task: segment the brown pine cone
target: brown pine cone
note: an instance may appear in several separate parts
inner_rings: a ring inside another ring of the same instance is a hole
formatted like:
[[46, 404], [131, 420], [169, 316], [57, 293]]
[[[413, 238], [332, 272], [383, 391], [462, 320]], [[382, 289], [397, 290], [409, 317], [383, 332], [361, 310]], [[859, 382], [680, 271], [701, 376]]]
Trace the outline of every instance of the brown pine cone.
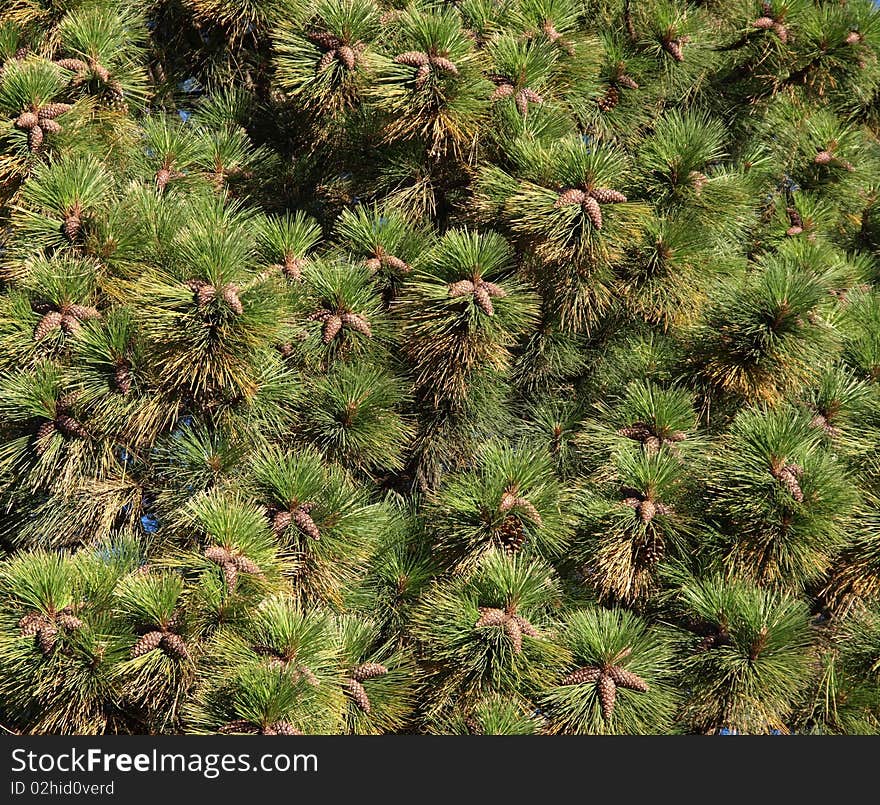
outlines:
[[480, 616], [475, 625], [475, 628], [491, 627], [502, 626], [509, 618], [508, 614], [503, 610], [495, 608], [479, 607]]
[[333, 34], [326, 32], [315, 32], [306, 34], [306, 38], [321, 49], [328, 50], [335, 50], [342, 44], [342, 40]]
[[453, 298], [468, 295], [474, 293], [474, 283], [470, 280], [465, 279], [456, 282], [449, 285], [448, 295]]
[[34, 637], [43, 627], [49, 623], [45, 616], [36, 612], [32, 612], [21, 618], [18, 622], [20, 632], [20, 636], [30, 637]]
[[176, 655], [182, 659], [187, 659], [189, 655], [185, 642], [179, 635], [173, 633], [167, 632], [162, 635], [161, 644], [167, 653]]
[[222, 296], [224, 300], [235, 315], [242, 315], [244, 311], [242, 303], [240, 299], [237, 287], [232, 284], [226, 284], [222, 290]]
[[171, 170], [167, 167], [163, 167], [158, 170], [155, 175], [155, 179], [157, 187], [160, 192], [164, 190], [171, 178]]
[[503, 623], [503, 628], [505, 633], [510, 639], [512, 643], [514, 651], [518, 655], [522, 650], [522, 629], [518, 620], [514, 617], [510, 617]]
[[230, 554], [225, 548], [218, 546], [211, 546], [205, 549], [204, 554], [205, 558], [221, 566], [233, 560]]
[[430, 59], [430, 64], [438, 69], [442, 71], [451, 73], [458, 76], [458, 69], [456, 65], [446, 57], [438, 56], [432, 56]]
[[559, 208], [564, 206], [577, 205], [582, 205], [586, 197], [586, 193], [582, 190], [575, 188], [570, 188], [560, 193], [553, 206]]
[[286, 721], [278, 721], [271, 724], [268, 728], [272, 730], [272, 733], [267, 733], [265, 727], [262, 734], [272, 734], [286, 736], [300, 736], [304, 734]]
[[43, 106], [38, 109], [37, 114], [42, 126], [42, 122], [48, 120], [52, 120], [73, 108], [71, 104], [63, 103], [51, 103]]
[[766, 16], [762, 16], [754, 21], [753, 27], [760, 30], [769, 30], [775, 25], [775, 20], [770, 17]]
[[292, 520], [292, 515], [290, 511], [279, 511], [273, 516], [272, 529], [276, 536], [281, 534], [288, 526]]
[[302, 279], [302, 270], [305, 260], [289, 255], [285, 255], [283, 264], [281, 266], [282, 273], [289, 278], [298, 281]]
[[86, 71], [90, 68], [87, 63], [77, 58], [67, 58], [58, 60], [55, 63], [64, 69], [77, 73], [81, 73]]
[[50, 654], [56, 645], [58, 637], [58, 631], [56, 627], [48, 622], [39, 629], [37, 636], [37, 641], [44, 655]]
[[569, 674], [562, 680], [561, 685], [565, 686], [595, 683], [599, 678], [601, 674], [601, 670], [597, 667], [583, 667]]
[[79, 630], [85, 626], [85, 623], [79, 618], [72, 614], [61, 612], [56, 618], [56, 623], [65, 629], [71, 631]]
[[238, 574], [238, 568], [234, 562], [230, 561], [223, 564], [222, 568], [227, 589], [231, 592], [235, 590], [237, 586]]
[[70, 437], [87, 438], [88, 433], [84, 426], [72, 417], [66, 414], [61, 414], [56, 417], [55, 424], [56, 428], [65, 436]]
[[481, 280], [480, 284], [488, 293], [491, 298], [503, 298], [507, 296], [507, 292], [498, 285], [494, 283]]
[[604, 112], [608, 112], [614, 109], [619, 102], [620, 98], [619, 90], [613, 85], [609, 85], [604, 95], [597, 101], [600, 111]]
[[145, 634], [136, 641], [131, 650], [130, 654], [132, 658], [139, 657], [157, 648], [163, 640], [164, 634], [162, 631], [150, 631]]
[[58, 134], [62, 129], [61, 125], [53, 120], [40, 120], [40, 126], [45, 134]]
[[317, 72], [323, 72], [330, 68], [336, 60], [337, 50], [330, 50], [323, 53], [317, 64]]
[[423, 86], [427, 80], [430, 74], [432, 69], [430, 64], [423, 64], [417, 69], [415, 77], [415, 82], [417, 87]]
[[89, 63], [89, 67], [95, 76], [103, 83], [109, 82], [110, 78], [110, 74], [106, 67], [93, 59]]
[[513, 84], [509, 83], [502, 83], [497, 86], [489, 100], [494, 101], [513, 96], [515, 92], [515, 88]]
[[366, 317], [354, 313], [348, 312], [341, 315], [341, 320], [343, 324], [369, 338], [373, 337], [370, 325]]
[[639, 88], [639, 84], [633, 79], [629, 76], [625, 74], [621, 74], [616, 80], [618, 84], [626, 88], [634, 90]]
[[607, 722], [611, 719], [616, 701], [616, 686], [613, 680], [609, 674], [603, 672], [600, 676], [597, 682], [597, 690], [603, 719]]
[[663, 48], [678, 62], [684, 62], [684, 57], [681, 39], [673, 39], [671, 40], [663, 40]]
[[30, 151], [35, 152], [41, 147], [44, 137], [43, 129], [38, 125], [30, 128], [28, 135], [28, 144]]
[[608, 188], [594, 188], [590, 191], [590, 195], [600, 203], [624, 203], [627, 201], [627, 197], [619, 191]]
[[38, 323], [34, 331], [34, 340], [39, 341], [46, 337], [53, 331], [61, 326], [64, 317], [59, 311], [51, 311], [43, 316]]
[[291, 513], [294, 524], [304, 533], [311, 538], [316, 540], [320, 538], [320, 532], [316, 524], [305, 507], [307, 504], [302, 504]]
[[342, 320], [340, 316], [335, 314], [331, 314], [325, 319], [322, 331], [322, 341], [325, 345], [331, 343], [339, 333], [342, 328]]
[[39, 121], [37, 115], [30, 111], [26, 111], [19, 115], [15, 122], [16, 127], [23, 130], [29, 130], [38, 125]]
[[351, 677], [359, 681], [384, 675], [388, 673], [387, 667], [378, 663], [365, 663], [354, 668], [351, 673]]
[[337, 50], [337, 54], [339, 59], [345, 66], [349, 70], [354, 69], [356, 62], [356, 54], [353, 48], [346, 45], [342, 45]]
[[427, 53], [414, 51], [410, 51], [397, 55], [394, 60], [396, 63], [414, 67], [421, 67], [429, 64], [430, 58]]
[[623, 687], [640, 692], [648, 692], [649, 686], [641, 677], [618, 666], [611, 666], [607, 672], [617, 687]]
[[516, 620], [520, 628], [522, 634], [534, 638], [539, 638], [540, 634], [538, 631], [528, 620], [521, 616], [516, 614], [511, 616], [512, 619]]
[[218, 733], [223, 734], [257, 734], [261, 731], [259, 726], [250, 721], [242, 720], [236, 720], [223, 725], [218, 729]]
[[129, 364], [125, 360], [120, 360], [117, 364], [114, 373], [114, 381], [117, 388], [121, 394], [125, 395], [130, 392], [132, 385], [132, 377]]
[[262, 572], [259, 566], [254, 561], [243, 555], [239, 555], [232, 558], [232, 562], [240, 572], [252, 575], [261, 576]]
[[782, 43], [785, 44], [788, 42], [788, 30], [785, 26], [778, 22], [775, 22], [772, 27], [772, 29]]
[[598, 202], [591, 196], [588, 196], [584, 198], [582, 205], [587, 216], [593, 225], [597, 230], [601, 230], [603, 221], [600, 207]]
[[639, 518], [643, 524], [647, 525], [653, 518], [657, 512], [657, 507], [654, 502], [648, 499], [645, 499], [640, 502], [637, 510]]
[[473, 293], [474, 300], [479, 308], [488, 316], [494, 316], [494, 309], [490, 295], [483, 285], [481, 284], [475, 286]]
[[364, 712], [369, 714], [371, 710], [370, 702], [366, 691], [361, 682], [352, 678], [350, 678], [345, 681], [344, 689], [352, 698], [357, 706]]
[[72, 304], [67, 307], [67, 312], [78, 320], [83, 321], [100, 318], [100, 313], [95, 307], [77, 304]]
[[540, 528], [543, 526], [543, 520], [535, 506], [524, 497], [517, 497], [514, 503], [514, 506], [524, 512], [526, 516], [530, 519]]
[[390, 268], [403, 274], [407, 274], [411, 272], [411, 267], [403, 260], [393, 255], [387, 254], [382, 256], [382, 263]]
[[814, 160], [814, 164], [825, 165], [829, 164], [833, 160], [833, 156], [830, 151], [826, 150], [821, 150], [815, 155]]
[[513, 508], [516, 502], [516, 496], [512, 491], [506, 490], [502, 495], [498, 510], [502, 512], [506, 512]]
[[850, 31], [844, 40], [846, 44], [851, 45], [857, 44], [863, 41], [863, 36], [857, 31]]

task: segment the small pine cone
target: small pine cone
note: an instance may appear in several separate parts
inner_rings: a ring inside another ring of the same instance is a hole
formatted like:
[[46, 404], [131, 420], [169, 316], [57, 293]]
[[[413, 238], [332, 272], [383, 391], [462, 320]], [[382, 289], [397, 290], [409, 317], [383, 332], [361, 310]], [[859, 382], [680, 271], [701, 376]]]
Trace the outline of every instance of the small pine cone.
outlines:
[[237, 586], [238, 576], [238, 569], [235, 563], [230, 561], [222, 565], [225, 584], [230, 592], [235, 590]]
[[603, 719], [607, 722], [611, 719], [616, 701], [616, 686], [612, 678], [609, 674], [603, 672], [597, 681], [597, 687]]
[[[278, 721], [271, 724], [269, 728], [273, 730], [272, 734], [286, 736], [300, 736], [304, 734], [286, 721]], [[264, 729], [263, 734], [268, 734]]]
[[516, 499], [516, 495], [509, 491], [505, 491], [502, 496], [498, 509], [499, 511], [504, 512], [509, 511], [515, 505]]
[[185, 642], [179, 635], [167, 632], [162, 635], [161, 643], [166, 652], [177, 656], [182, 659], [187, 659], [189, 655]]
[[85, 626], [84, 622], [79, 618], [72, 614], [63, 612], [57, 616], [56, 623], [68, 631], [73, 631], [81, 629]]
[[18, 622], [20, 632], [20, 636], [27, 637], [34, 637], [48, 622], [44, 616], [40, 613], [32, 612], [21, 618]]
[[522, 634], [534, 638], [539, 638], [540, 634], [536, 628], [526, 619], [519, 615], [513, 615], [512, 617], [519, 625]]
[[760, 30], [771, 30], [776, 23], [775, 20], [770, 17], [766, 16], [762, 16], [754, 21], [753, 27]]
[[826, 165], [832, 162], [833, 156], [830, 151], [826, 150], [820, 150], [814, 158], [814, 164]]
[[602, 673], [600, 669], [595, 667], [584, 667], [573, 672], [564, 677], [561, 683], [564, 686], [587, 684], [591, 684], [597, 682]]
[[145, 634], [136, 641], [130, 652], [132, 658], [140, 657], [157, 648], [163, 640], [164, 633], [160, 631], [150, 631]]
[[47, 442], [56, 431], [56, 425], [52, 420], [41, 424], [37, 431], [35, 438], [36, 448], [38, 454], [42, 454], [48, 446]]
[[442, 71], [451, 73], [458, 76], [458, 69], [456, 65], [447, 58], [439, 56], [434, 56], [430, 58], [430, 64]]
[[617, 687], [622, 687], [640, 692], [648, 692], [649, 686], [641, 677], [618, 666], [613, 666], [608, 669], [608, 674]]
[[311, 538], [316, 540], [320, 538], [320, 532], [316, 524], [302, 505], [292, 512], [292, 519], [296, 526], [304, 533]]
[[45, 134], [58, 134], [62, 129], [61, 125], [57, 121], [51, 120], [40, 120], [40, 126]]
[[39, 630], [37, 634], [37, 641], [44, 655], [50, 654], [55, 647], [58, 637], [58, 631], [56, 627], [50, 623], [46, 623]]
[[794, 225], [789, 227], [786, 231], [786, 235], [790, 237], [796, 236], [802, 234], [804, 230], [800, 225]]
[[845, 43], [849, 45], [854, 45], [859, 43], [863, 40], [863, 36], [857, 31], [850, 31], [845, 39]]
[[663, 439], [665, 442], [676, 443], [686, 440], [687, 434], [683, 431], [674, 431], [664, 436]]
[[661, 445], [661, 439], [653, 435], [649, 435], [644, 441], [643, 444], [646, 452], [650, 455], [654, 455], [659, 452]]
[[496, 87], [490, 99], [491, 101], [495, 101], [501, 99], [513, 96], [515, 92], [515, 87], [509, 83], [502, 83]]
[[617, 78], [617, 83], [621, 86], [630, 89], [634, 90], [639, 88], [639, 84], [633, 79], [629, 76], [624, 74]]
[[220, 546], [211, 546], [205, 549], [204, 554], [205, 558], [218, 565], [224, 565], [232, 560], [230, 553], [224, 548]]
[[37, 113], [42, 126], [42, 122], [48, 120], [52, 120], [72, 109], [72, 105], [65, 103], [51, 103], [39, 108]]
[[222, 734], [256, 734], [260, 732], [260, 728], [252, 722], [244, 720], [236, 720], [219, 727], [218, 732]]
[[259, 566], [254, 561], [243, 555], [239, 555], [232, 558], [231, 560], [239, 571], [251, 575], [262, 575], [262, 572]]
[[337, 54], [340, 61], [344, 64], [347, 69], [351, 70], [355, 68], [356, 60], [356, 54], [353, 48], [346, 45], [342, 45], [337, 50]]
[[343, 324], [369, 338], [373, 337], [370, 325], [367, 319], [362, 315], [348, 312], [341, 315], [341, 320]]
[[81, 230], [81, 219], [79, 215], [75, 213], [72, 213], [66, 217], [62, 225], [62, 231], [70, 243], [74, 243], [76, 240]]
[[589, 196], [583, 200], [583, 209], [593, 225], [597, 230], [601, 230], [602, 226], [602, 213], [598, 202], [593, 197]]
[[601, 204], [608, 203], [624, 203], [627, 201], [627, 197], [621, 192], [607, 188], [595, 188], [590, 191], [590, 195], [598, 202]]
[[87, 63], [79, 59], [73, 58], [68, 58], [66, 59], [62, 59], [55, 62], [56, 64], [64, 69], [77, 73], [86, 72], [89, 68]]
[[109, 82], [110, 78], [110, 74], [106, 67], [94, 60], [90, 60], [89, 66], [95, 76], [103, 83]]
[[361, 682], [352, 678], [348, 678], [345, 683], [345, 690], [352, 698], [357, 706], [365, 713], [370, 713], [371, 707], [366, 691]]
[[196, 301], [199, 308], [202, 308], [208, 305], [216, 296], [217, 289], [214, 286], [204, 282], [200, 282], [197, 286], [196, 291]]
[[509, 617], [503, 625], [504, 632], [510, 639], [512, 643], [515, 654], [521, 653], [522, 649], [522, 637], [523, 633], [519, 622], [513, 617]]
[[320, 321], [324, 322], [332, 315], [331, 311], [326, 309], [322, 309], [312, 313], [308, 317], [308, 321]]
[[480, 616], [475, 625], [475, 628], [492, 627], [502, 626], [510, 618], [504, 610], [495, 608], [479, 607]]
[[285, 255], [284, 261], [281, 267], [282, 273], [289, 278], [298, 281], [302, 279], [302, 268], [305, 261], [290, 255]]
[[637, 510], [639, 518], [643, 524], [647, 525], [653, 518], [657, 512], [657, 507], [654, 502], [646, 498], [645, 500], [641, 501]]
[[322, 341], [324, 344], [328, 344], [334, 340], [342, 328], [342, 320], [340, 316], [335, 314], [332, 314], [325, 319], [322, 331]]
[[276, 536], [281, 534], [288, 526], [292, 520], [292, 515], [290, 511], [279, 511], [273, 516], [272, 529]]
[[598, 101], [599, 109], [603, 112], [608, 112], [614, 109], [620, 101], [620, 94], [618, 89], [614, 85], [610, 85], [603, 96]]
[[543, 97], [538, 93], [530, 88], [526, 87], [521, 90], [521, 93], [527, 102], [530, 103], [543, 104]]
[[789, 218], [791, 224], [794, 226], [803, 227], [803, 220], [798, 210], [794, 207], [787, 207], [786, 212]]
[[506, 291], [496, 284], [491, 282], [481, 281], [480, 284], [488, 293], [490, 297], [497, 298], [503, 298], [507, 296]]
[[775, 22], [772, 27], [772, 29], [779, 39], [782, 44], [787, 44], [788, 40], [788, 30], [785, 26], [778, 22]]
[[39, 123], [38, 116], [32, 112], [28, 111], [19, 115], [15, 122], [16, 127], [23, 130], [30, 130]]
[[392, 255], [383, 255], [382, 262], [388, 267], [403, 274], [406, 274], [412, 272], [410, 267], [404, 260]]
[[472, 294], [475, 286], [473, 282], [465, 279], [453, 283], [449, 285], [448, 293], [449, 297], [459, 297]]
[[853, 172], [856, 168], [850, 162], [837, 158], [834, 159], [834, 164], [840, 167], [849, 172]]
[[160, 192], [164, 190], [171, 178], [171, 170], [165, 166], [156, 171], [155, 177], [156, 185]]
[[388, 668], [382, 664], [376, 663], [365, 663], [354, 668], [351, 673], [352, 677], [359, 681], [384, 675], [388, 673]]
[[56, 417], [55, 424], [58, 430], [66, 436], [71, 437], [86, 438], [88, 433], [81, 423], [80, 423], [72, 417], [66, 414], [61, 414]]
[[674, 40], [663, 41], [663, 48], [678, 62], [684, 62], [684, 56], [681, 40]]
[[428, 65], [430, 60], [427, 53], [414, 51], [410, 51], [397, 55], [394, 60], [396, 63], [414, 67], [420, 67]]
[[222, 290], [222, 296], [224, 300], [235, 315], [242, 315], [244, 311], [242, 303], [239, 296], [238, 289], [233, 284], [226, 284]]
[[474, 300], [479, 308], [488, 316], [494, 316], [494, 309], [490, 295], [483, 285], [479, 285], [474, 288], [473, 295]]
[[308, 684], [314, 687], [320, 686], [320, 681], [311, 669], [305, 666], [300, 666], [298, 669], [299, 674], [305, 679]]
[[797, 470], [801, 469], [795, 465], [785, 465], [779, 472], [777, 477], [789, 491], [796, 501], [803, 502], [804, 496], [800, 485], [798, 479], [801, 473]]
[[618, 434], [632, 440], [644, 442], [654, 434], [649, 426], [641, 422], [637, 422], [630, 426], [626, 426], [617, 430]]
[[323, 72], [330, 68], [332, 64], [336, 61], [336, 50], [330, 50], [323, 53], [317, 64], [317, 72]]
[[114, 380], [116, 387], [121, 394], [126, 395], [129, 393], [132, 387], [132, 379], [131, 368], [127, 361], [121, 360], [116, 366], [114, 373]]
[[27, 45], [23, 45], [16, 50], [13, 57], [16, 61], [20, 61], [26, 58], [31, 52], [31, 48]]
[[424, 85], [428, 78], [431, 72], [431, 68], [430, 64], [424, 64], [420, 66], [416, 72], [415, 80], [416, 86], [420, 87]]
[[515, 103], [518, 111], [523, 116], [527, 115], [528, 109], [528, 101], [524, 94], [522, 90], [521, 90], [515, 94]]
[[372, 257], [365, 260], [365, 266], [370, 272], [374, 274], [381, 270], [382, 266], [382, 261], [376, 257]]
[[29, 149], [33, 152], [38, 150], [42, 145], [44, 137], [43, 129], [38, 125], [30, 128], [28, 135], [28, 141]]
[[51, 311], [43, 316], [38, 323], [34, 331], [34, 340], [39, 341], [46, 337], [50, 333], [61, 326], [64, 317], [59, 311]]
[[514, 503], [515, 507], [524, 512], [528, 518], [532, 520], [539, 528], [543, 526], [543, 521], [537, 509], [525, 497], [517, 497]]
[[67, 307], [67, 312], [78, 320], [83, 321], [100, 318], [100, 314], [96, 307], [77, 304], [72, 304]]
[[318, 33], [311, 33], [306, 35], [311, 42], [322, 49], [331, 51], [337, 49], [342, 43], [339, 37], [327, 32], [322, 32]]
[[587, 197], [586, 193], [582, 190], [574, 188], [570, 188], [562, 192], [557, 198], [554, 204], [555, 209], [565, 206], [578, 205], [582, 205]]

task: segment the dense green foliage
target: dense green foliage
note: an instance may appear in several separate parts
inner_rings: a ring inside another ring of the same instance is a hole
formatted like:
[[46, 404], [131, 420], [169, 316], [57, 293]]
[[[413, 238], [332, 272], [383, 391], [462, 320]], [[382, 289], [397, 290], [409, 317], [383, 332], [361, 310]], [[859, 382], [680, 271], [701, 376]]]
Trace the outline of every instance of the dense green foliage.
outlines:
[[880, 731], [880, 20], [871, 0], [458, 0], [4, 0], [0, 23], [0, 725], [16, 733], [432, 734], [871, 733]]

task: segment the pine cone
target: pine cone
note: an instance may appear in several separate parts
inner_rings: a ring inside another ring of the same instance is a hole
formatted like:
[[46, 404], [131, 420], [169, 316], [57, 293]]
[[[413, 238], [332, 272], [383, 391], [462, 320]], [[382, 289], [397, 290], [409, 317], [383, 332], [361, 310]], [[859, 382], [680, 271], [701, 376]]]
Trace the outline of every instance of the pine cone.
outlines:
[[237, 287], [231, 284], [226, 284], [222, 290], [222, 296], [224, 300], [235, 315], [242, 315], [244, 311], [242, 303], [240, 299]]
[[494, 283], [481, 280], [480, 284], [488, 293], [491, 298], [503, 298], [507, 296], [506, 291], [496, 284]]
[[301, 676], [305, 679], [308, 684], [314, 687], [320, 686], [320, 682], [318, 678], [311, 669], [305, 666], [299, 666], [298, 671]]
[[95, 76], [103, 83], [109, 82], [110, 78], [110, 74], [106, 67], [93, 59], [89, 63], [89, 67]]
[[388, 673], [387, 667], [378, 663], [365, 663], [354, 668], [351, 673], [352, 678], [359, 681], [384, 675]]
[[424, 64], [420, 66], [416, 72], [415, 79], [416, 86], [420, 87], [423, 86], [431, 72], [431, 68], [430, 64]]
[[285, 255], [281, 270], [287, 277], [298, 281], [302, 279], [302, 268], [305, 262], [303, 259], [297, 258], [290, 255]]
[[803, 470], [798, 465], [790, 464], [786, 464], [776, 473], [776, 477], [780, 480], [792, 495], [796, 501], [803, 502], [804, 496], [798, 480], [802, 474]]
[[526, 532], [520, 519], [513, 515], [507, 515], [503, 521], [499, 529], [498, 538], [505, 550], [511, 553], [518, 551], [524, 543], [526, 539]]
[[261, 731], [258, 725], [246, 720], [236, 720], [219, 727], [218, 732], [222, 734], [257, 734]]
[[505, 633], [510, 639], [512, 643], [514, 651], [518, 655], [522, 650], [522, 629], [518, 620], [514, 617], [510, 617], [503, 623], [503, 628]]
[[236, 589], [238, 577], [238, 569], [235, 563], [230, 561], [226, 563], [222, 566], [226, 587], [231, 592]]
[[342, 40], [338, 37], [331, 33], [325, 32], [306, 33], [306, 37], [314, 44], [320, 48], [326, 50], [335, 50], [342, 44]]
[[598, 667], [583, 667], [569, 674], [562, 680], [561, 685], [565, 686], [585, 684], [591, 684], [597, 682], [602, 672]]
[[611, 666], [607, 672], [616, 686], [626, 688], [640, 692], [647, 692], [650, 686], [640, 677], [618, 666]]
[[72, 304], [67, 307], [67, 312], [78, 320], [82, 321], [100, 318], [100, 313], [95, 307], [77, 304]]
[[340, 316], [335, 314], [331, 314], [325, 319], [322, 331], [322, 341], [324, 344], [328, 344], [334, 340], [342, 328], [342, 320]]
[[543, 521], [537, 509], [525, 497], [517, 497], [514, 502], [514, 506], [524, 512], [528, 518], [532, 520], [539, 528], [543, 527]]
[[49, 134], [56, 134], [61, 132], [62, 128], [59, 123], [53, 120], [40, 120], [40, 126], [43, 131], [44, 135]]
[[62, 225], [62, 230], [69, 242], [74, 243], [79, 235], [81, 228], [81, 219], [78, 213], [72, 212], [65, 219]]
[[834, 157], [830, 151], [826, 150], [821, 150], [815, 155], [814, 160], [814, 164], [825, 165], [831, 163]]
[[63, 612], [56, 617], [56, 623], [58, 624], [68, 631], [74, 631], [82, 628], [86, 625], [81, 619], [72, 614]]
[[35, 444], [38, 455], [41, 455], [48, 447], [48, 441], [56, 431], [56, 427], [54, 421], [49, 421], [41, 424], [37, 431], [35, 438]]
[[604, 112], [608, 112], [614, 109], [619, 102], [620, 98], [619, 90], [613, 85], [609, 85], [604, 95], [597, 101], [600, 111]]
[[120, 360], [117, 364], [114, 373], [114, 381], [117, 388], [121, 394], [126, 395], [130, 392], [132, 385], [132, 377], [129, 363], [124, 360]]
[[390, 268], [403, 274], [410, 273], [412, 269], [405, 261], [393, 255], [385, 254], [382, 259], [383, 263]]
[[587, 197], [585, 191], [575, 188], [570, 188], [560, 193], [553, 206], [559, 208], [564, 206], [577, 205], [582, 205]]
[[522, 634], [534, 638], [540, 638], [540, 634], [536, 628], [526, 619], [519, 615], [515, 614], [510, 617], [516, 621], [520, 628]]
[[639, 85], [636, 81], [626, 74], [622, 74], [615, 80], [618, 84], [626, 88], [634, 90], [639, 89]]
[[593, 188], [589, 193], [595, 200], [601, 204], [608, 203], [625, 203], [628, 199], [623, 193], [609, 188]]
[[164, 190], [171, 178], [171, 170], [167, 167], [163, 167], [158, 170], [155, 175], [155, 179], [157, 187], [160, 192]]
[[218, 546], [211, 546], [205, 549], [204, 554], [205, 558], [212, 562], [222, 566], [232, 560], [230, 553], [225, 548]]
[[182, 659], [187, 659], [189, 655], [185, 642], [179, 635], [168, 632], [162, 634], [161, 644], [167, 653], [176, 655]]
[[332, 64], [336, 61], [336, 50], [330, 50], [323, 53], [317, 64], [317, 72], [323, 72], [330, 68]]
[[363, 315], [348, 312], [341, 315], [341, 320], [343, 324], [369, 338], [373, 335], [368, 320]]
[[753, 27], [760, 30], [770, 30], [776, 24], [774, 19], [766, 16], [762, 16], [754, 21]]
[[845, 39], [845, 43], [849, 45], [854, 45], [863, 42], [863, 36], [857, 31], [850, 31]]
[[791, 237], [796, 236], [802, 234], [804, 230], [800, 225], [794, 225], [789, 227], [786, 231], [786, 235]]
[[582, 205], [587, 216], [593, 225], [597, 230], [601, 230], [602, 226], [602, 213], [598, 202], [592, 196], [588, 196], [584, 198]]
[[42, 128], [38, 125], [30, 128], [28, 135], [28, 143], [30, 151], [35, 152], [40, 148], [43, 142], [44, 136]]
[[509, 618], [508, 614], [503, 610], [495, 608], [480, 607], [479, 610], [481, 614], [475, 625], [475, 628], [491, 627], [502, 626]]
[[66, 414], [61, 414], [56, 417], [55, 424], [56, 428], [64, 435], [70, 437], [87, 438], [88, 433], [82, 424], [72, 417]]
[[513, 96], [515, 92], [515, 88], [513, 84], [509, 83], [502, 83], [496, 87], [490, 99], [491, 101], [495, 101], [501, 99]]
[[507, 489], [502, 495], [498, 510], [501, 512], [506, 512], [513, 508], [516, 502], [516, 495]]
[[26, 111], [18, 116], [18, 117], [15, 121], [15, 126], [20, 129], [25, 130], [29, 130], [38, 125], [39, 121], [37, 115], [30, 111]]
[[374, 274], [381, 270], [382, 266], [382, 262], [378, 257], [373, 257], [365, 260], [365, 266], [370, 272]]
[[55, 63], [62, 68], [72, 72], [79, 73], [86, 72], [89, 68], [87, 63], [79, 59], [73, 58], [59, 59]]
[[430, 59], [430, 64], [438, 69], [442, 71], [451, 73], [458, 76], [458, 70], [456, 65], [446, 57], [438, 56], [432, 56]]
[[58, 635], [58, 631], [56, 627], [48, 622], [39, 629], [37, 636], [37, 641], [44, 655], [49, 655], [57, 643]]
[[494, 308], [489, 293], [482, 284], [475, 286], [473, 293], [474, 300], [479, 308], [488, 316], [494, 316]]
[[41, 613], [33, 612], [26, 615], [19, 620], [18, 624], [20, 631], [20, 636], [27, 637], [35, 637], [41, 629], [49, 622]]
[[338, 57], [348, 70], [354, 69], [356, 62], [356, 55], [354, 49], [346, 45], [342, 45], [337, 50]]
[[449, 285], [448, 295], [453, 298], [472, 294], [475, 287], [473, 282], [465, 279], [456, 282]]
[[316, 524], [304, 507], [308, 504], [302, 504], [291, 513], [293, 522], [301, 531], [311, 538], [316, 540], [320, 538], [320, 532]]
[[132, 658], [139, 657], [159, 647], [165, 635], [162, 631], [150, 631], [145, 634], [136, 641], [130, 652]]
[[267, 733], [265, 727], [262, 734], [272, 734], [286, 736], [300, 736], [304, 734], [286, 721], [278, 721], [271, 724], [268, 728], [272, 730], [272, 733]]
[[396, 56], [394, 60], [396, 63], [414, 67], [421, 67], [429, 64], [430, 59], [427, 53], [414, 51], [409, 51]]
[[772, 29], [779, 39], [781, 43], [786, 44], [788, 41], [788, 30], [785, 26], [778, 22], [774, 22]]
[[597, 690], [603, 718], [607, 723], [611, 719], [616, 701], [616, 686], [611, 676], [603, 671], [597, 682]]
[[276, 536], [281, 534], [288, 526], [292, 520], [292, 515], [290, 511], [279, 511], [273, 516], [272, 528], [273, 532]]
[[232, 558], [231, 561], [240, 572], [252, 575], [261, 576], [262, 572], [259, 566], [252, 560], [242, 555], [239, 555]]
[[640, 502], [638, 509], [639, 518], [643, 524], [647, 525], [653, 518], [657, 512], [657, 507], [654, 502], [648, 499], [645, 499]]
[[358, 707], [364, 712], [369, 714], [371, 710], [370, 702], [365, 689], [359, 680], [350, 678], [345, 681], [345, 690], [352, 698]]
[[684, 57], [682, 43], [682, 39], [672, 39], [670, 40], [663, 40], [663, 47], [677, 62], [684, 62]]
[[50, 103], [39, 108], [37, 113], [41, 122], [47, 120], [52, 120], [69, 111], [73, 108], [72, 105], [65, 103]]
[[34, 340], [39, 341], [46, 337], [50, 333], [61, 326], [62, 321], [64, 317], [59, 311], [51, 311], [43, 316], [38, 323], [34, 331]]

